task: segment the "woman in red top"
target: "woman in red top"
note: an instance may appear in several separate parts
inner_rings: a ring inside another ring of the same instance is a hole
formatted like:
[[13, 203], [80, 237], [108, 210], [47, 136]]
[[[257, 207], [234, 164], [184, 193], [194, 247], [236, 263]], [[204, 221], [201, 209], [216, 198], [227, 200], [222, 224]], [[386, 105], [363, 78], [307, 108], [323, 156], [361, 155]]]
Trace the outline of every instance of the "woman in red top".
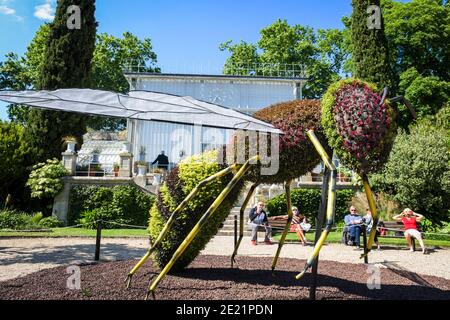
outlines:
[[403, 223], [405, 228], [404, 235], [409, 245], [411, 253], [414, 251], [412, 244], [412, 236], [419, 241], [421, 247], [424, 254], [426, 253], [426, 249], [421, 234], [417, 229], [417, 222], [420, 222], [425, 216], [413, 212], [410, 208], [406, 208], [402, 213], [393, 217], [393, 219], [399, 222]]

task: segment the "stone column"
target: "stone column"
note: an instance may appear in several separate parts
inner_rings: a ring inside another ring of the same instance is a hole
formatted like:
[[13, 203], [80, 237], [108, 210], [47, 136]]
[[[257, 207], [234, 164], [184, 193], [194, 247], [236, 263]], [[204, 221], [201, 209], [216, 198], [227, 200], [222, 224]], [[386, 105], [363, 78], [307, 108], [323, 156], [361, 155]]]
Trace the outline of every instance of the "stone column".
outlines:
[[132, 159], [133, 157], [131, 153], [121, 153], [120, 156], [120, 163], [119, 176], [122, 177], [132, 177]]
[[69, 175], [73, 176], [76, 174], [76, 170], [77, 154], [76, 152], [67, 151], [62, 153], [62, 162], [64, 167], [69, 171]]
[[67, 218], [69, 207], [69, 199], [71, 187], [71, 182], [66, 179], [63, 178], [64, 187], [62, 191], [55, 197], [53, 207], [52, 216], [56, 217], [58, 220], [63, 221], [67, 226], [68, 220], [67, 222]]

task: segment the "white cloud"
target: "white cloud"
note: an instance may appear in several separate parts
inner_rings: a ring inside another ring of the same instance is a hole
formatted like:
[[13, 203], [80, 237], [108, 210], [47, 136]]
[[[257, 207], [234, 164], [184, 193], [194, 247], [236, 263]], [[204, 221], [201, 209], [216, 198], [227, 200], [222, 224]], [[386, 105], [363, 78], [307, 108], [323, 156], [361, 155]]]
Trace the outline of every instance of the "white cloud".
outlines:
[[1, 5], [0, 8], [0, 13], [7, 15], [13, 15], [17, 12], [14, 9], [10, 8], [9, 7], [5, 5]]
[[11, 0], [0, 0], [0, 14], [11, 16], [15, 18], [19, 21], [23, 21], [24, 19], [24, 18], [16, 14], [16, 10], [11, 7], [8, 3]]
[[54, 1], [52, 0], [45, 0], [45, 3], [41, 5], [36, 6], [35, 9], [34, 16], [42, 20], [52, 21], [55, 17], [55, 12]]

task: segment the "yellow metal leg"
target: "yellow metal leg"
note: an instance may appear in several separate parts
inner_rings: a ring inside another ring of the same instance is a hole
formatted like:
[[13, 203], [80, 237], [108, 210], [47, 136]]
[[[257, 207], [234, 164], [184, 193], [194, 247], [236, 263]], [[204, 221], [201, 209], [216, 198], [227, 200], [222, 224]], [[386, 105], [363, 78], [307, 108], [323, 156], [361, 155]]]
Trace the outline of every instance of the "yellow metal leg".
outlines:
[[308, 258], [305, 267], [303, 271], [296, 276], [297, 280], [301, 278], [312, 265], [318, 256], [321, 249], [329, 234], [334, 223], [335, 208], [336, 196], [336, 182], [337, 172], [335, 167], [330, 158], [312, 130], [308, 131], [308, 135], [313, 144], [323, 160], [325, 165], [331, 172], [329, 180], [328, 195], [327, 207], [326, 216], [326, 224], [324, 229], [318, 241], [317, 242], [313, 251]]
[[245, 173], [249, 170], [250, 166], [249, 161], [259, 161], [259, 155], [246, 162], [216, 199], [199, 221], [194, 227], [176, 251], [171, 259], [158, 276], [151, 284], [147, 293], [146, 300], [151, 293], [154, 298], [154, 293], [159, 283], [171, 269], [176, 262], [181, 256], [209, 218], [209, 217], [213, 215], [216, 210], [238, 182], [241, 180]]
[[173, 212], [166, 223], [163, 229], [160, 233], [158, 237], [152, 244], [150, 248], [147, 252], [129, 273], [125, 281], [129, 289], [133, 275], [137, 272], [148, 259], [151, 255], [155, 249], [162, 241], [169, 231], [179, 213], [182, 212], [187, 205], [198, 193], [201, 189], [203, 187], [210, 182], [216, 179], [219, 179], [233, 171], [236, 170], [237, 166], [238, 165], [234, 164], [229, 167], [205, 179], [198, 184], [190, 193], [178, 206]]
[[376, 231], [376, 228], [378, 224], [379, 216], [377, 212], [376, 205], [373, 193], [369, 184], [368, 178], [366, 175], [362, 175], [362, 178], [365, 191], [368, 201], [370, 209], [372, 215], [373, 223], [372, 228], [370, 233], [366, 250], [360, 257], [360, 258], [364, 258], [368, 256], [368, 254], [371, 250], [374, 243]]
[[292, 205], [291, 198], [290, 187], [292, 180], [288, 180], [285, 185], [285, 189], [287, 208], [288, 218], [286, 224], [279, 242], [277, 251], [273, 260], [272, 267], [272, 273], [273, 273], [276, 267], [280, 253], [281, 253], [282, 245], [283, 247], [287, 235], [289, 231], [293, 215], [292, 210]]
[[240, 212], [240, 218], [239, 237], [237, 243], [231, 258], [231, 266], [233, 269], [233, 265], [235, 261], [235, 257], [237, 254], [240, 245], [243, 238], [244, 230], [244, 225], [245, 221], [244, 220], [244, 216], [245, 210], [256, 188], [258, 187], [259, 183], [254, 183], [251, 187], [241, 207]]

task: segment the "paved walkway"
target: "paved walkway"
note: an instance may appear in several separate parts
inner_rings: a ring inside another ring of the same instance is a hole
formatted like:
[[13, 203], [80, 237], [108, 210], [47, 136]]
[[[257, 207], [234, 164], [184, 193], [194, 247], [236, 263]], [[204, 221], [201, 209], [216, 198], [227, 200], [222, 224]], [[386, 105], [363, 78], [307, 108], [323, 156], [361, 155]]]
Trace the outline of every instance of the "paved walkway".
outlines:
[[[95, 238], [55, 238], [21, 239], [0, 239], [0, 281], [16, 278], [44, 269], [65, 265], [92, 263], [94, 259], [95, 245]], [[430, 254], [424, 255], [420, 252], [411, 253], [405, 248], [393, 247], [383, 247], [381, 251], [373, 251], [369, 257], [369, 261], [380, 266], [412, 271], [417, 273], [437, 276], [450, 279], [450, 249], [436, 249], [430, 248]], [[139, 238], [123, 239], [108, 238], [102, 239], [101, 256], [101, 261], [112, 261], [139, 258], [144, 255], [149, 246], [148, 239]], [[361, 263], [359, 256], [361, 252], [340, 244], [332, 244], [322, 247], [320, 259], [350, 263]], [[238, 255], [253, 256], [273, 256], [277, 249], [277, 245], [267, 245], [260, 243], [256, 246], [252, 246], [249, 237], [244, 237]], [[230, 255], [233, 251], [233, 237], [216, 236], [206, 247], [202, 254], [215, 255]], [[312, 250], [312, 246], [304, 247], [298, 244], [287, 244], [282, 248], [281, 257], [305, 259]], [[303, 268], [303, 264], [299, 263], [299, 271]]]

